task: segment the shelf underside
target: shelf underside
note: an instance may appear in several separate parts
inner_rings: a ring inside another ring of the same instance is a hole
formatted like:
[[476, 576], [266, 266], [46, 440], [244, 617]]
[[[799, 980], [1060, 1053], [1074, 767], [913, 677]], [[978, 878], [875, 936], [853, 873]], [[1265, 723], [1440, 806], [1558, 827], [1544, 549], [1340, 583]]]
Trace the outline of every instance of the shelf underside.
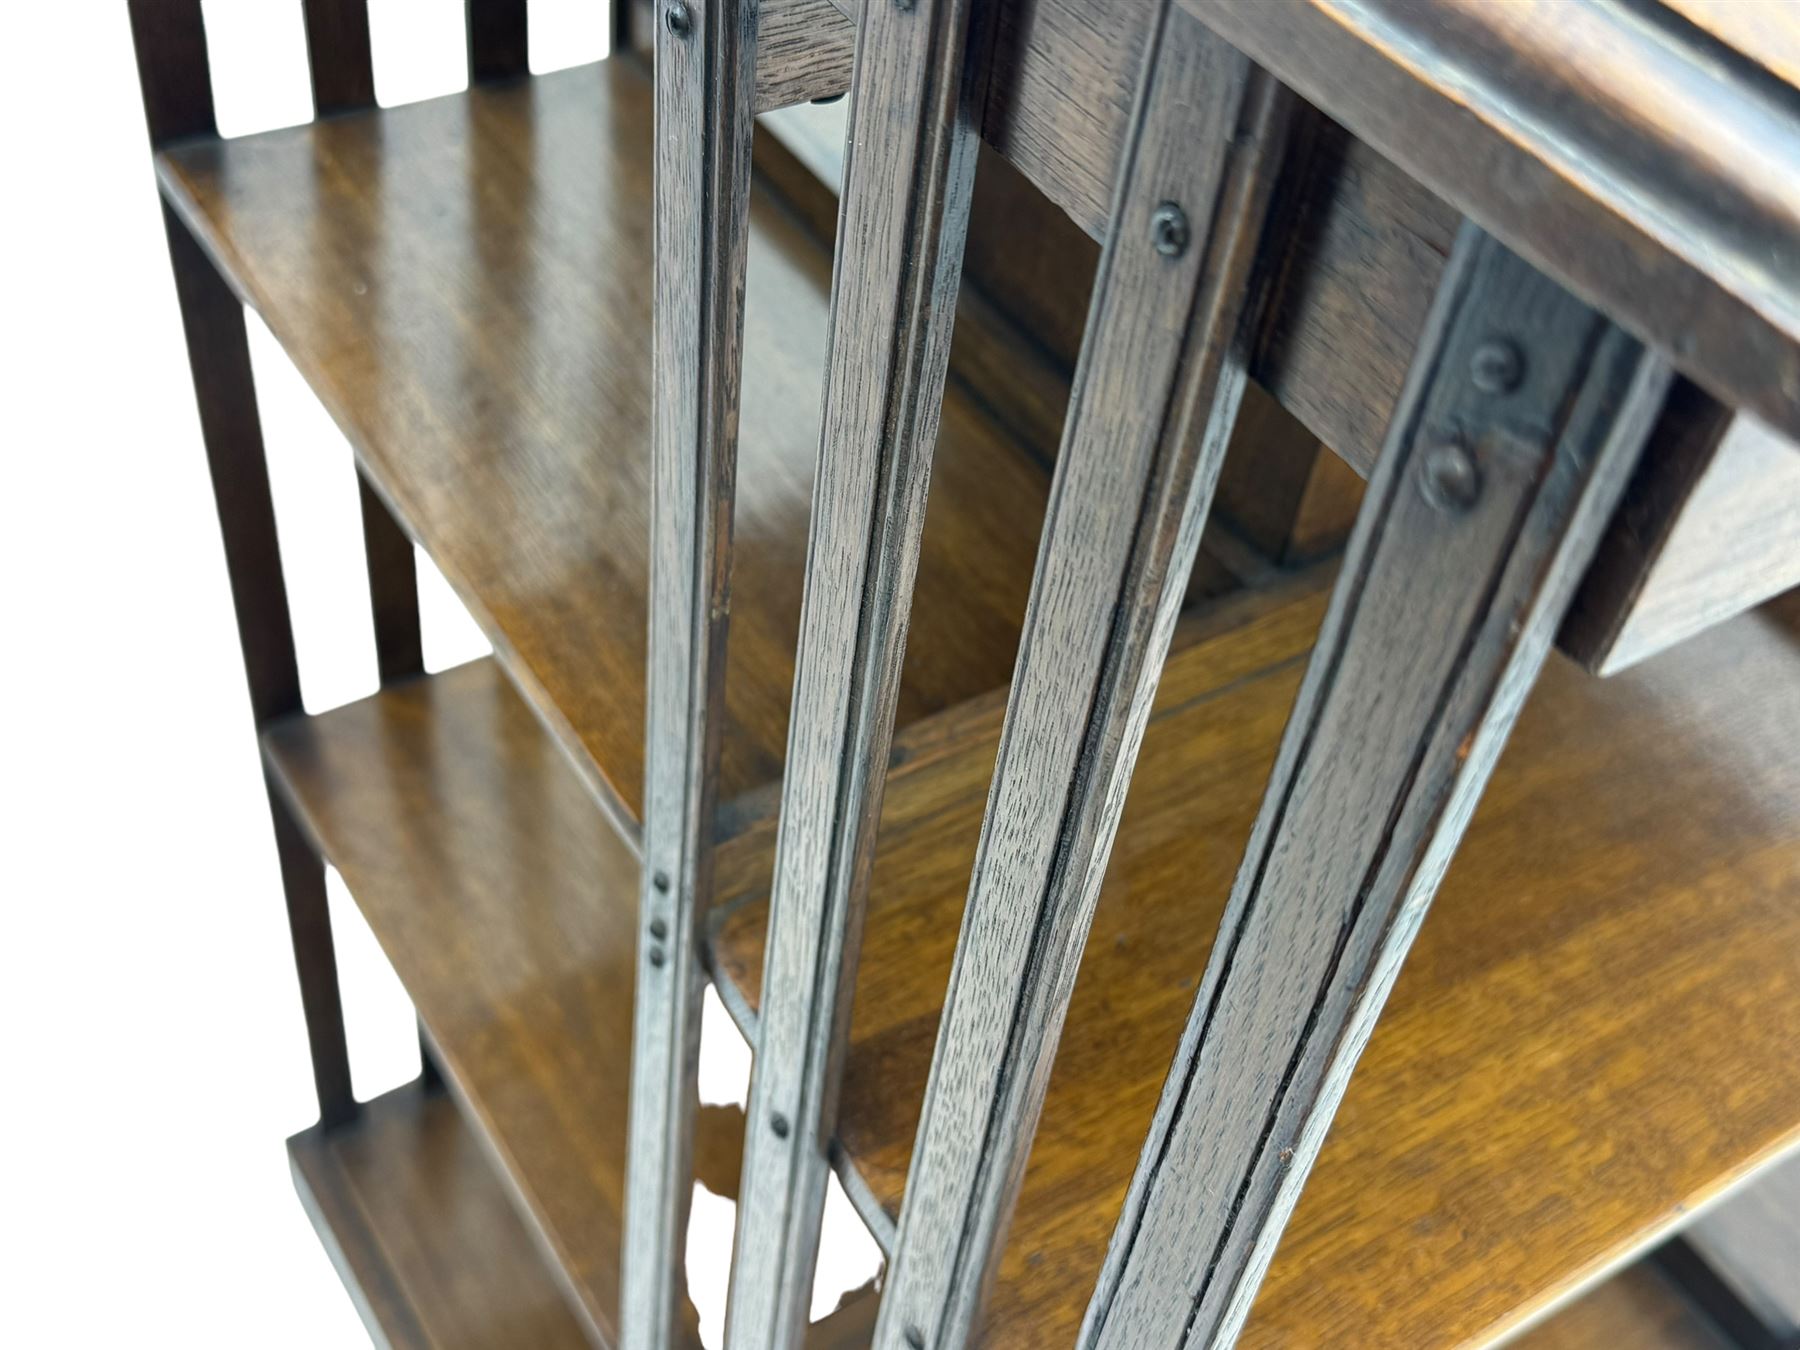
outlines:
[[[514, 678], [628, 831], [639, 813], [642, 781], [649, 497], [652, 111], [650, 81], [634, 64], [613, 60], [514, 84], [237, 139], [187, 142], [157, 157], [163, 190], [245, 302], [254, 307], [350, 439], [368, 475], [472, 610]], [[784, 748], [820, 413], [831, 265], [829, 253], [761, 191], [753, 192], [722, 798], [777, 778]], [[954, 380], [946, 395], [899, 709], [902, 724], [1002, 684], [1009, 677], [1047, 493], [1046, 447], [1022, 447]]]
[[[1248, 1324], [1244, 1346], [1482, 1344], [1583, 1284], [1677, 1221], [1685, 1210], [1800, 1138], [1800, 605], [1791, 596], [1784, 611], [1749, 615], [1612, 681], [1594, 681], [1553, 660], [1529, 705], [1354, 1079]], [[1190, 624], [1166, 668], [1059, 1049], [1048, 1098], [989, 1310], [988, 1344], [1072, 1343], [1219, 919], [1324, 603], [1318, 595], [1284, 606], [1262, 595], [1224, 604], [1242, 625], [1218, 637]], [[878, 1238], [898, 1211], [996, 748], [1003, 705], [993, 699], [903, 735], [879, 834], [839, 1122], [840, 1144], [876, 1204]], [[753, 1006], [761, 970], [773, 818], [746, 821], [721, 858], [722, 898], [744, 897], [716, 933], [715, 970]]]
[[413, 1082], [363, 1105], [355, 1121], [330, 1133], [315, 1127], [288, 1141], [296, 1186], [370, 1328], [396, 1350], [490, 1350], [502, 1346], [529, 1346], [552, 1350], [586, 1350], [588, 1342], [516, 1215], [477, 1139], [464, 1126], [453, 1103]]

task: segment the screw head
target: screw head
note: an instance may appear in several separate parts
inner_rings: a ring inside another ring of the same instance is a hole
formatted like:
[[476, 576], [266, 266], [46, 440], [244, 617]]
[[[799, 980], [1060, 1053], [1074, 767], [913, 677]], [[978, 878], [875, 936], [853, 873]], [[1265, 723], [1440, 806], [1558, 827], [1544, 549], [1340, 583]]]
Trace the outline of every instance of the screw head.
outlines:
[[668, 30], [675, 38], [685, 39], [692, 32], [692, 15], [687, 5], [678, 0], [674, 0], [665, 11], [665, 23]]
[[1421, 460], [1419, 483], [1424, 499], [1438, 510], [1456, 514], [1466, 513], [1478, 502], [1482, 488], [1482, 477], [1478, 465], [1465, 446], [1453, 439], [1432, 444]]
[[1168, 258], [1178, 258], [1185, 252], [1190, 241], [1191, 233], [1187, 217], [1179, 206], [1171, 202], [1164, 202], [1157, 207], [1152, 216], [1151, 225], [1151, 237], [1153, 246], [1158, 253]]
[[1524, 373], [1524, 357], [1516, 343], [1503, 337], [1482, 342], [1471, 356], [1470, 375], [1472, 382], [1479, 391], [1491, 395], [1511, 393], [1519, 387]]
[[659, 946], [654, 946], [649, 949], [648, 958], [650, 965], [654, 968], [661, 968], [665, 963], [666, 958], [664, 950]]
[[670, 888], [670, 878], [665, 871], [658, 870], [653, 877], [653, 887], [660, 893], [667, 893]]
[[903, 1334], [906, 1343], [911, 1350], [924, 1350], [925, 1342], [922, 1332], [915, 1326], [907, 1326]]
[[649, 931], [652, 937], [660, 941], [667, 937], [667, 924], [662, 918], [656, 918], [649, 924]]
[[772, 1131], [777, 1138], [785, 1139], [789, 1133], [789, 1123], [783, 1114], [773, 1113], [770, 1119], [770, 1126]]

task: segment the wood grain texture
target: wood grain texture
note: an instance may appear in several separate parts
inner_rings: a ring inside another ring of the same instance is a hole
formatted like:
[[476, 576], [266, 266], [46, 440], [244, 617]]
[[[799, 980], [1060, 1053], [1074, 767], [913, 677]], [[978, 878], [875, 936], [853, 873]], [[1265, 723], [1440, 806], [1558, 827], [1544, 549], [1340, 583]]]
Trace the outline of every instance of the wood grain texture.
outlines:
[[[371, 479], [470, 608], [515, 676], [619, 818], [634, 820], [641, 808], [648, 576], [651, 85], [629, 65], [610, 62], [437, 100], [223, 143], [186, 144], [161, 160], [165, 191], [195, 225], [241, 295], [253, 303], [350, 439]], [[770, 203], [752, 198], [734, 579], [720, 791], [732, 794], [778, 777], [786, 736], [827, 323], [829, 258]], [[948, 390], [898, 714], [903, 724], [1003, 682], [1010, 669], [1049, 478], [966, 393]]]
[[469, 74], [472, 82], [513, 79], [529, 74], [528, 59], [529, 48], [527, 0], [465, 0], [465, 23]]
[[[1800, 1083], [1791, 1072], [1800, 1017], [1800, 651], [1800, 600], [1789, 597], [1615, 678], [1597, 682], [1564, 661], [1547, 664], [1350, 1086], [1240, 1343], [1261, 1350], [1317, 1345], [1443, 1347], [1488, 1343], [1653, 1241], [1727, 1184], [1800, 1140]], [[1178, 624], [1111, 860], [983, 1334], [983, 1345], [1029, 1347], [1073, 1342], [1210, 946], [1324, 607], [1310, 576], [1291, 590], [1244, 593]], [[1000, 732], [1003, 699], [987, 698], [899, 734], [877, 852], [839, 1121], [843, 1165], [880, 1241], [891, 1244]], [[722, 925], [713, 950], [728, 1008], [756, 1004], [775, 813], [748, 816], [720, 854]]]
[[1752, 417], [1732, 415], [1692, 385], [1682, 382], [1672, 391], [1649, 448], [1559, 638], [1562, 648], [1599, 675], [1612, 675], [1800, 582], [1800, 453]]
[[366, 0], [303, 0], [302, 8], [309, 72], [317, 117], [374, 107], [375, 101], [371, 45]]
[[397, 1350], [490, 1350], [497, 1346], [532, 1346], [555, 1350], [579, 1350], [590, 1345], [528, 1236], [475, 1136], [466, 1128], [449, 1098], [426, 1091], [415, 1081], [364, 1104], [356, 1122], [345, 1130], [314, 1128], [287, 1141], [295, 1185], [376, 1343]]
[[624, 1267], [623, 1343], [634, 1350], [659, 1350], [669, 1344], [681, 1304], [693, 1147], [704, 972], [699, 949], [712, 887], [713, 813], [718, 779], [732, 560], [731, 536], [740, 398], [756, 52], [757, 5], [736, 0], [696, 0], [667, 10], [655, 34], [654, 296], [652, 308], [653, 394], [645, 798], [637, 992], [631, 1062], [632, 1095]]
[[[1471, 225], [1461, 234], [1360, 518], [1201, 985], [1083, 1327], [1083, 1345], [1233, 1345], [1354, 1067], [1663, 398], [1667, 370], [1641, 347]], [[1473, 373], [1497, 342], [1520, 353], [1516, 379], [1496, 389]]]
[[1661, 351], [1723, 400], [1757, 413], [1792, 437], [1800, 434], [1800, 138], [1790, 90], [1745, 77], [1704, 47], [1622, 3], [1563, 4], [1558, 0], [1436, 0], [1424, 6], [1396, 0], [1313, 0], [1247, 7], [1227, 0], [1181, 0], [1189, 11], [1507, 244]]
[[870, 863], [907, 642], [976, 166], [977, 128], [992, 28], [973, 25], [970, 0], [920, 0], [920, 4], [868, 6], [859, 23], [836, 250], [823, 418], [772, 895], [763, 1021], [749, 1089], [745, 1157], [726, 1322], [726, 1344], [734, 1350], [794, 1347], [806, 1327], [828, 1177], [827, 1149], [833, 1121]]
[[756, 6], [758, 13], [755, 103], [757, 111], [768, 111], [841, 95], [847, 90], [854, 52], [854, 26], [840, 14], [830, 0], [765, 0]]
[[1162, 6], [1147, 50], [1129, 156], [1122, 162], [1110, 244], [1101, 261], [1000, 748], [877, 1330], [876, 1346], [962, 1345], [974, 1330], [1008, 1227], [1073, 980], [1174, 619], [1178, 611], [1244, 385], [1244, 337], [1254, 316], [1253, 267], [1285, 141], [1288, 104], [1280, 89], [1202, 29]]
[[[417, 1009], [450, 1086], [543, 1242], [589, 1333], [603, 1344], [616, 1344], [625, 1185], [630, 1040], [637, 930], [638, 862], [493, 660], [407, 683], [321, 716], [284, 721], [264, 736], [265, 757], [311, 842], [340, 872]], [[692, 1312], [686, 1311], [675, 1339], [692, 1341]]]

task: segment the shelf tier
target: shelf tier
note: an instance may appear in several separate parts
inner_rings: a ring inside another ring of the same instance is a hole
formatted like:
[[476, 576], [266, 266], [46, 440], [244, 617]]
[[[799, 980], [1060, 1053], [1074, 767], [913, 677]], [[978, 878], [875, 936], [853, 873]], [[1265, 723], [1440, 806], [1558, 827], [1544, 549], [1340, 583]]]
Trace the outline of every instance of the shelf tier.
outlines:
[[[1597, 682], [1554, 660], [1533, 696], [1357, 1072], [1248, 1324], [1243, 1346], [1477, 1344], [1507, 1331], [1630, 1256], [1698, 1203], [1800, 1138], [1800, 599], [1794, 595], [1615, 679]], [[1249, 594], [1182, 628], [1162, 680], [1059, 1049], [1045, 1109], [990, 1305], [987, 1345], [1072, 1344], [1219, 920], [1325, 601], [1312, 595]], [[1004, 703], [993, 697], [911, 729], [898, 740], [878, 842], [838, 1128], [851, 1189], [884, 1242], [899, 1208], [996, 750]], [[714, 940], [715, 973], [753, 1043], [774, 825], [772, 808], [742, 817], [720, 860], [723, 914]]]
[[565, 1276], [586, 1321], [603, 1343], [614, 1340], [624, 1199], [638, 867], [635, 857], [494, 661], [483, 660], [391, 689], [322, 715], [279, 723], [264, 735], [265, 758], [319, 852], [338, 869], [417, 1009], [452, 1090]]
[[1731, 1350], [1727, 1343], [1685, 1299], [1654, 1270], [1641, 1263], [1623, 1271], [1509, 1344], [1509, 1350]]
[[397, 1350], [491, 1350], [498, 1346], [532, 1346], [552, 1350], [586, 1350], [589, 1343], [515, 1213], [494, 1172], [450, 1100], [413, 1082], [363, 1105], [355, 1121], [328, 1132], [316, 1127], [292, 1138], [288, 1146], [296, 1187], [374, 1337]]
[[[642, 69], [622, 59], [397, 108], [358, 113], [240, 139], [186, 142], [157, 156], [161, 188], [241, 298], [257, 311], [354, 446], [367, 475], [475, 614], [510, 673], [630, 835], [641, 807], [649, 518], [652, 88]], [[760, 189], [752, 202], [722, 797], [777, 778], [784, 750], [820, 415], [831, 255]], [[899, 707], [904, 724], [1008, 680], [1049, 484], [1042, 456], [1015, 442], [955, 380], [946, 397]]]

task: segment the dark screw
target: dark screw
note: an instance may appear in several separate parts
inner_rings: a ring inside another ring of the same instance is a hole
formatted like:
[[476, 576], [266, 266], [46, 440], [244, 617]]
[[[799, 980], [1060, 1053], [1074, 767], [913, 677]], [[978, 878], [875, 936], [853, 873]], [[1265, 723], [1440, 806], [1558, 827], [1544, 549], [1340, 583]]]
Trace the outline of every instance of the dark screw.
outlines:
[[1482, 482], [1479, 468], [1465, 447], [1454, 441], [1442, 441], [1430, 447], [1423, 457], [1420, 476], [1421, 490], [1427, 502], [1439, 510], [1460, 514], [1472, 508], [1481, 496]]
[[653, 875], [653, 886], [659, 893], [667, 893], [670, 888], [670, 879], [667, 873], [659, 870]]
[[909, 1326], [904, 1330], [904, 1339], [911, 1350], [924, 1350], [925, 1343], [923, 1335], [917, 1327]]
[[688, 6], [677, 0], [670, 5], [665, 14], [665, 21], [668, 31], [677, 38], [684, 39], [692, 32], [692, 16]]
[[770, 1123], [771, 1128], [776, 1137], [784, 1139], [789, 1135], [789, 1122], [781, 1113], [776, 1113], [771, 1116]]
[[1151, 238], [1156, 251], [1165, 257], [1178, 258], [1184, 253], [1190, 241], [1190, 228], [1187, 218], [1181, 208], [1173, 203], [1163, 202], [1153, 213], [1151, 225]]
[[653, 919], [648, 929], [652, 937], [658, 940], [666, 939], [667, 931], [666, 922], [660, 918]]
[[1524, 374], [1524, 358], [1517, 345], [1508, 339], [1491, 339], [1480, 344], [1471, 357], [1470, 375], [1475, 387], [1484, 394], [1495, 395], [1510, 393], [1518, 388]]
[[665, 953], [661, 947], [652, 947], [649, 952], [648, 957], [650, 963], [653, 968], [661, 968], [665, 962]]

